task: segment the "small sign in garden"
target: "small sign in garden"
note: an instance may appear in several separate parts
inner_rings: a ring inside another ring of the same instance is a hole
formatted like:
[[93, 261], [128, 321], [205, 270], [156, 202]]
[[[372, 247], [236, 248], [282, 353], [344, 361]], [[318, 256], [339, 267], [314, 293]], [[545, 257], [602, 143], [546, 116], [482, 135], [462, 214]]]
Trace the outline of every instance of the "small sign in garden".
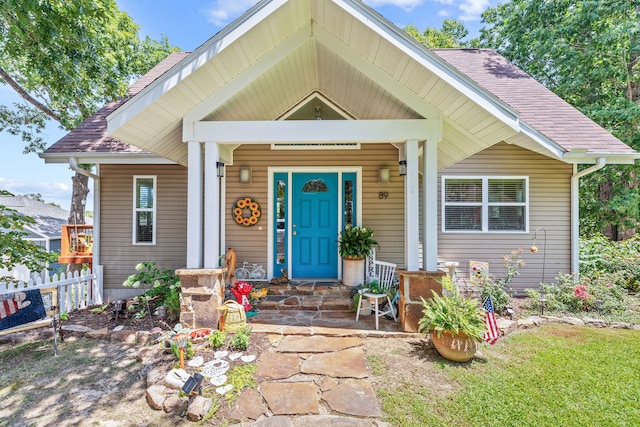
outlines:
[[0, 295], [0, 330], [7, 329], [39, 320], [45, 318], [46, 314], [44, 303], [39, 289], [37, 290], [23, 290], [18, 292]]

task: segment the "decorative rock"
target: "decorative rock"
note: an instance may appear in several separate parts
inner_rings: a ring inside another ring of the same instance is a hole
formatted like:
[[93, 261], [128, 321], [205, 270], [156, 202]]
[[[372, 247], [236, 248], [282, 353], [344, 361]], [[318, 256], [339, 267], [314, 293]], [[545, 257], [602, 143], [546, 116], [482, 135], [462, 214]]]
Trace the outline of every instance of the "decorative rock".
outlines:
[[220, 386], [224, 385], [227, 381], [227, 376], [223, 374], [223, 375], [218, 376], [210, 379], [210, 383], [215, 386]]
[[249, 363], [255, 360], [256, 358], [256, 356], [254, 355], [244, 355], [246, 356], [241, 356], [241, 361], [243, 361], [245, 363]]
[[229, 362], [219, 359], [213, 359], [215, 360], [205, 363], [200, 373], [204, 376], [212, 378], [217, 377], [227, 372], [229, 368]]
[[563, 317], [562, 320], [563, 323], [567, 323], [576, 326], [584, 326], [585, 323], [581, 320], [577, 318], [573, 317]]
[[204, 364], [204, 360], [202, 356], [196, 356], [188, 362], [188, 366], [193, 367], [199, 367], [203, 365]]
[[298, 352], [314, 353], [333, 352], [363, 345], [363, 338], [351, 337], [337, 337], [315, 336], [308, 337], [306, 336], [285, 336], [278, 346], [277, 352], [283, 352], [300, 353]]
[[391, 427], [391, 424], [385, 423], [378, 420], [364, 419], [334, 415], [321, 415], [319, 416], [305, 416], [297, 417], [295, 421], [295, 426], [314, 427], [387, 427]]
[[212, 399], [203, 397], [198, 395], [191, 398], [188, 404], [187, 412], [187, 416], [190, 421], [201, 421], [211, 408], [212, 404]]
[[529, 329], [534, 327], [537, 326], [533, 320], [529, 318], [524, 318], [526, 319], [518, 319], [517, 324], [518, 328], [523, 329]]
[[582, 319], [586, 325], [593, 326], [599, 328], [603, 328], [607, 326], [606, 322], [605, 321], [601, 319], [588, 318], [584, 318]]
[[299, 372], [299, 366], [300, 360], [298, 356], [293, 354], [282, 354], [265, 352], [259, 357], [254, 376], [257, 381], [268, 380], [275, 380], [288, 378]]
[[158, 368], [154, 368], [147, 372], [146, 379], [146, 383], [148, 387], [155, 384], [161, 383], [165, 375]]
[[165, 378], [165, 383], [168, 387], [179, 390], [183, 387], [185, 382], [189, 379], [190, 375], [186, 371], [182, 369], [173, 369], [168, 372]]
[[135, 344], [136, 342], [136, 332], [134, 331], [123, 330], [119, 331], [115, 331], [111, 333], [111, 341], [120, 341], [129, 344]]
[[63, 324], [62, 329], [65, 334], [77, 334], [82, 336], [82, 335], [86, 333], [94, 330], [90, 328], [85, 326], [79, 325], [64, 325]]
[[166, 387], [162, 385], [157, 384], [151, 386], [147, 388], [146, 394], [146, 398], [149, 405], [152, 409], [157, 410], [163, 410], [163, 404], [166, 398]]
[[634, 330], [640, 330], [640, 324], [636, 324], [632, 325], [631, 329]]
[[362, 380], [347, 379], [338, 384], [337, 386], [323, 393], [322, 397], [328, 404], [332, 410], [349, 415], [357, 416], [380, 417], [382, 413], [377, 400], [375, 392], [368, 381]]
[[518, 325], [516, 321], [511, 320], [503, 318], [499, 318], [495, 321], [497, 322], [498, 329], [502, 331], [504, 336], [506, 336], [510, 334], [516, 330]]
[[619, 322], [612, 322], [610, 326], [611, 328], [626, 329], [631, 329], [632, 327], [633, 326], [629, 323]]
[[110, 334], [107, 328], [102, 328], [102, 329], [90, 331], [85, 334], [86, 337], [96, 339], [104, 339], [109, 340], [110, 338]]
[[233, 385], [232, 384], [228, 384], [228, 385], [221, 387], [216, 388], [216, 393], [223, 395], [233, 389]]
[[113, 330], [114, 331], [121, 331], [125, 329], [124, 325], [120, 325], [116, 326]]
[[235, 352], [237, 353], [233, 353], [229, 354], [229, 359], [233, 361], [238, 359], [238, 358], [242, 357], [242, 353], [241, 353]]
[[176, 414], [180, 414], [184, 412], [187, 408], [188, 401], [184, 398], [180, 398], [177, 394], [167, 396], [163, 404], [163, 408], [166, 413]]
[[149, 332], [150, 334], [155, 335], [162, 333], [162, 329], [159, 327], [153, 327]]
[[265, 413], [266, 409], [260, 394], [256, 390], [248, 389], [243, 392], [235, 401], [231, 411], [230, 417], [238, 420], [247, 419], [256, 420]]
[[561, 318], [554, 316], [544, 316], [543, 318], [547, 320], [550, 323], [561, 323]]
[[368, 373], [365, 362], [364, 353], [362, 347], [357, 347], [336, 352], [317, 354], [312, 355], [302, 363], [301, 372], [309, 374], [313, 374], [328, 375], [334, 377], [341, 377], [364, 378], [368, 376]]
[[136, 342], [143, 345], [147, 345], [152, 344], [153, 340], [152, 336], [149, 331], [137, 331], [136, 334]]
[[229, 352], [225, 350], [223, 351], [215, 351], [214, 354], [214, 358], [217, 359], [221, 359], [228, 356]]
[[319, 414], [319, 409], [317, 397], [317, 387], [312, 382], [283, 383], [267, 382], [260, 385], [260, 389], [265, 400], [269, 408], [274, 415], [294, 415]]

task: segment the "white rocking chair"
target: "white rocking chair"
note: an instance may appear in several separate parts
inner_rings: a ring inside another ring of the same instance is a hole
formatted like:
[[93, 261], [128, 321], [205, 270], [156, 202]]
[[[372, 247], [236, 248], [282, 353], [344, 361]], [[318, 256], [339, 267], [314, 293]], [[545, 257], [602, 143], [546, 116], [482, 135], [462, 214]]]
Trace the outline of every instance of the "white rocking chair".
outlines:
[[[394, 277], [396, 268], [396, 264], [375, 260], [372, 264], [374, 274], [371, 275], [369, 283], [374, 280], [378, 280], [379, 288], [381, 293], [374, 293], [370, 292], [371, 289], [367, 288], [357, 291], [360, 293], [360, 297], [356, 313], [356, 321], [358, 321], [363, 299], [366, 298], [374, 301], [372, 309], [375, 316], [376, 331], [379, 327], [379, 317], [389, 314], [393, 316], [394, 321], [398, 321], [393, 307], [392, 300], [389, 296], [396, 288]], [[388, 305], [386, 311], [380, 311], [379, 303], [386, 298]]]

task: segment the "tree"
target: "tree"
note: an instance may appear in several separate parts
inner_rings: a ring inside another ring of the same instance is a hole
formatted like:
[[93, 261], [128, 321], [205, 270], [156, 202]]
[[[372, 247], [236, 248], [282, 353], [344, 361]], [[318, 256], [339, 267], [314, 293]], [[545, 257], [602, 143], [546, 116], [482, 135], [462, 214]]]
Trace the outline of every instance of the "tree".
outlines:
[[[587, 0], [513, 0], [486, 11], [482, 21], [489, 25], [481, 30], [480, 44], [495, 49], [525, 71], [633, 148], [640, 150], [640, 2], [636, 0], [610, 0], [606, 2]], [[640, 196], [638, 192], [638, 165], [610, 165], [582, 179], [580, 188], [581, 228], [586, 235], [601, 231], [614, 241], [631, 237], [640, 223]]]
[[31, 271], [40, 271], [45, 268], [51, 262], [55, 262], [57, 255], [56, 253], [48, 253], [45, 248], [37, 245], [30, 241], [22, 239], [29, 233], [24, 232], [24, 227], [35, 222], [32, 218], [19, 214], [17, 211], [0, 206], [0, 268], [10, 268], [18, 264], [24, 265]]
[[464, 41], [468, 34], [468, 30], [461, 22], [454, 20], [444, 20], [441, 29], [431, 27], [427, 27], [424, 31], [420, 32], [418, 28], [413, 25], [405, 26], [404, 31], [422, 44], [428, 48], [460, 48], [469, 46], [469, 42]]
[[[64, 129], [71, 130], [107, 102], [123, 96], [131, 80], [143, 74], [177, 48], [170, 47], [166, 36], [159, 41], [138, 38], [138, 27], [128, 15], [118, 9], [114, 0], [3, 0], [0, 4], [0, 82], [13, 88], [23, 100], [13, 105], [0, 105], [0, 129], [21, 137], [26, 144], [25, 153], [43, 150], [46, 144], [39, 135], [49, 119], [55, 121]], [[73, 179], [73, 200], [70, 219], [72, 223], [84, 223], [84, 202], [88, 191], [88, 177], [77, 172]]]

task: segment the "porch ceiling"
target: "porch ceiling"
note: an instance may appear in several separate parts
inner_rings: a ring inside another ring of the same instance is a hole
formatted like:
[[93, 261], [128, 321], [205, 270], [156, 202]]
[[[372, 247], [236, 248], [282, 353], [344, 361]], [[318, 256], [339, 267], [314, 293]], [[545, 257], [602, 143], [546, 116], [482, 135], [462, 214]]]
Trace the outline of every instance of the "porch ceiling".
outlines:
[[111, 136], [181, 164], [187, 165], [187, 148], [183, 141], [191, 140], [193, 129], [182, 124], [200, 121], [267, 121], [276, 119], [313, 92], [319, 92], [358, 120], [443, 118], [443, 140], [439, 145], [439, 168], [448, 165], [514, 135], [518, 126], [514, 111], [467, 80], [435, 55], [413, 42], [398, 29], [365, 5], [348, 0], [280, 0], [260, 3], [191, 54], [170, 71], [126, 103], [108, 117], [108, 129]]

